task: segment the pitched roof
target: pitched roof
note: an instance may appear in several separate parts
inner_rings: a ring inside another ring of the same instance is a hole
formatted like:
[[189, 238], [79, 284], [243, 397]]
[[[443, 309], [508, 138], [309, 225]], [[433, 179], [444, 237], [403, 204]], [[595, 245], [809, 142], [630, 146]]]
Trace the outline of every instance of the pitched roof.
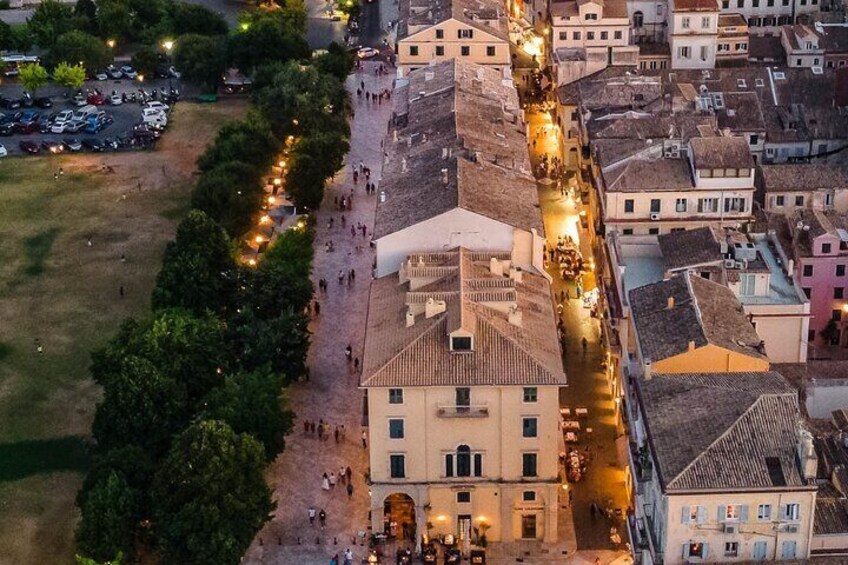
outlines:
[[688, 230], [668, 233], [659, 236], [658, 240], [666, 270], [672, 270], [721, 261], [723, 257], [721, 251], [721, 247], [718, 234], [710, 226]]
[[494, 0], [400, 0], [397, 34], [397, 40], [402, 40], [416, 32], [416, 28], [427, 27], [439, 24], [450, 19], [458, 20], [464, 24], [487, 33], [504, 40], [508, 40], [508, 17], [505, 9], [500, 3]]
[[526, 231], [536, 229], [541, 235], [543, 228], [535, 181], [531, 175], [527, 142], [516, 91], [496, 70], [456, 60], [451, 60], [414, 71], [403, 81], [393, 97], [395, 115], [384, 143], [386, 155], [380, 189], [386, 192], [387, 200], [377, 205], [375, 238], [380, 238], [457, 208], [463, 208]]
[[720, 12], [720, 6], [718, 0], [674, 0], [673, 5], [673, 12], [689, 12], [693, 11], [698, 12]]
[[799, 418], [797, 393], [777, 372], [750, 373], [738, 373], [653, 375], [651, 379], [638, 381], [637, 389], [648, 437], [657, 467], [658, 475], [665, 491], [716, 490], [797, 488], [807, 486], [795, 462]]
[[746, 168], [750, 169], [754, 166], [752, 157], [746, 139], [741, 137], [722, 137], [692, 138], [690, 142], [694, 167], [698, 169], [732, 168], [741, 169]]
[[[520, 282], [508, 275], [492, 274], [490, 267], [492, 259], [503, 267], [509, 262], [510, 252], [471, 252], [461, 247], [448, 252], [412, 254], [398, 273], [372, 281], [367, 324], [363, 371], [360, 384], [366, 387], [413, 386], [562, 385], [566, 383], [555, 326], [555, 319], [548, 281], [543, 276], [522, 272]], [[451, 352], [448, 334], [459, 329], [473, 334], [473, 351]], [[444, 300], [443, 310], [427, 318], [426, 304]], [[414, 324], [407, 324], [408, 313], [414, 314]]]
[[[632, 289], [629, 293], [631, 312], [643, 357], [654, 362], [676, 356], [689, 350], [690, 342], [697, 348], [710, 344], [759, 359], [767, 359], [758, 349], [761, 340], [746, 316], [737, 298], [729, 288], [717, 283], [704, 279], [696, 274], [688, 272], [659, 282]], [[674, 300], [669, 309], [670, 298]]]
[[606, 192], [630, 192], [653, 191], [676, 191], [694, 188], [694, 183], [692, 179], [688, 163], [685, 159], [663, 158], [650, 160], [637, 158], [626, 162], [605, 172]]
[[761, 165], [763, 185], [766, 192], [773, 191], [807, 191], [819, 189], [848, 188], [848, 174], [840, 167], [825, 163], [800, 163], [796, 164]]

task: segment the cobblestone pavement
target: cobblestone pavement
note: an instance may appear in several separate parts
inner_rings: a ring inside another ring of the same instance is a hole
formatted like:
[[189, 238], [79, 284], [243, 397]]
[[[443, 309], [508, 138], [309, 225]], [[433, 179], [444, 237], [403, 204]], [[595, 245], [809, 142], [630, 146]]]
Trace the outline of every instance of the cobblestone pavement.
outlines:
[[[358, 376], [345, 358], [344, 348], [350, 343], [354, 356], [361, 359], [373, 254], [366, 238], [350, 235], [350, 226], [360, 221], [367, 226], [369, 239], [372, 231], [377, 196], [365, 196], [363, 176], [353, 185], [352, 168], [361, 162], [372, 170], [371, 179], [379, 182], [382, 159], [381, 141], [386, 131], [391, 105], [385, 101], [380, 105], [357, 101], [355, 91], [361, 80], [372, 93], [391, 86], [391, 76], [374, 76], [375, 63], [365, 63], [362, 70], [348, 79], [348, 88], [352, 91], [355, 117], [352, 123], [351, 149], [346, 165], [329, 186], [317, 220], [313, 281], [316, 288], [319, 277], [328, 280], [328, 293], [315, 295], [321, 304], [321, 315], [311, 326], [313, 333], [309, 356], [310, 380], [290, 386], [289, 398], [296, 415], [294, 430], [287, 438], [286, 450], [269, 469], [268, 476], [278, 506], [273, 518], [259, 534], [245, 556], [244, 563], [290, 565], [325, 565], [333, 555], [353, 546], [352, 541], [357, 532], [366, 529], [370, 498], [365, 480], [367, 453], [361, 442], [363, 394], [357, 387]], [[303, 419], [345, 426], [347, 438], [337, 445], [332, 436], [323, 442], [303, 431]], [[350, 501], [343, 484], [325, 493], [321, 487], [321, 475], [348, 465], [352, 468], [354, 491]], [[346, 227], [341, 226], [341, 213], [335, 208], [334, 201], [354, 189], [353, 210], [345, 212]], [[307, 510], [310, 505], [327, 513], [326, 531], [308, 524]], [[355, 282], [349, 286], [338, 284], [338, 272], [355, 269]], [[356, 564], [365, 554], [365, 548], [357, 545], [354, 550]], [[324, 244], [333, 240], [335, 252], [325, 252]], [[332, 216], [335, 227], [327, 227]]]

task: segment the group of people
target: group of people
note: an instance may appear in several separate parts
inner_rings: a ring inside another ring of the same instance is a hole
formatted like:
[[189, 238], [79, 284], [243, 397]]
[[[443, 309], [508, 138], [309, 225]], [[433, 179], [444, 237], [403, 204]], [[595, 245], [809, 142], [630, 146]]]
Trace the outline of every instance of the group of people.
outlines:
[[[547, 252], [549, 262], [559, 266], [561, 280], [577, 280], [585, 271], [585, 266], [583, 257], [578, 248], [576, 241], [570, 236], [559, 236], [555, 246], [549, 248]], [[577, 298], [580, 298], [582, 291], [578, 291]]]
[[354, 490], [352, 482], [352, 471], [350, 466], [341, 466], [338, 475], [332, 470], [329, 474], [325, 471], [322, 475], [322, 479], [321, 484], [322, 490], [327, 491], [334, 490], [337, 485], [346, 485], [346, 491], [349, 499], [351, 498]]
[[391, 93], [389, 89], [384, 89], [378, 92], [373, 93], [364, 89], [364, 81], [361, 82], [362, 87], [357, 89], [357, 96], [360, 100], [364, 95], [367, 104], [368, 103], [374, 102], [381, 105], [384, 98], [388, 101], [391, 97]]
[[[331, 425], [320, 418], [317, 424], [314, 420], [304, 419], [304, 434], [316, 436], [320, 441], [328, 441], [330, 436]], [[346, 437], [346, 429], [344, 424], [334, 426], [333, 435], [336, 443], [340, 443], [344, 441]]]

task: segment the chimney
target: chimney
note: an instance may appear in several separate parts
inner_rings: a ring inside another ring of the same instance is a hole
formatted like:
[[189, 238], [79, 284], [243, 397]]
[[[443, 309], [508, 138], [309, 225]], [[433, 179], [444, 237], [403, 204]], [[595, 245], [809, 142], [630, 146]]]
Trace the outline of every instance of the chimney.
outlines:
[[401, 161], [401, 165], [402, 173], [404, 173], [408, 172], [407, 160], [404, 156]]
[[395, 128], [392, 132], [393, 142], [395, 142], [395, 144], [398, 140], [398, 133], [396, 129]]
[[413, 312], [409, 311], [406, 314], [406, 326], [407, 328], [412, 327], [415, 323], [415, 316]]
[[446, 311], [446, 302], [441, 300], [437, 301], [430, 297], [425, 304], [425, 318], [429, 319], [433, 317]]
[[494, 275], [503, 276], [503, 265], [497, 258], [493, 257], [490, 260], [490, 273]]
[[448, 186], [449, 182], [448, 168], [442, 168], [441, 171], [441, 181], [443, 185], [444, 186]]
[[688, 344], [688, 351], [690, 351], [690, 352], [695, 350], [695, 342], [693, 341], [689, 341]]
[[646, 382], [652, 378], [651, 358], [646, 358], [643, 363], [643, 375]]
[[508, 321], [512, 326], [522, 327], [522, 313], [517, 306], [510, 306], [508, 314]]
[[509, 276], [514, 282], [519, 283], [523, 282], [523, 272], [520, 268], [512, 267], [509, 272]]
[[426, 71], [424, 74], [425, 78], [425, 82], [429, 81], [434, 79], [434, 72], [430, 71]]
[[449, 153], [448, 154], [448, 149], [447, 147], [443, 147], [442, 152], [442, 159], [448, 159]]
[[668, 311], [673, 309], [675, 305], [675, 301], [673, 296], [669, 296], [667, 300], [667, 307]]
[[817, 464], [818, 462], [813, 443], [813, 439], [811, 433], [799, 425], [796, 453], [801, 473], [806, 480], [815, 480], [817, 475]]

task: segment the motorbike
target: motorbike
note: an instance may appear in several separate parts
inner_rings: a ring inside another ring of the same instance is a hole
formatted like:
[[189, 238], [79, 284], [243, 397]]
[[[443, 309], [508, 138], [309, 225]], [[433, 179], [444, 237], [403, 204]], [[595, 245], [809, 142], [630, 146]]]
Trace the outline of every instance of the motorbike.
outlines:
[[446, 565], [457, 565], [461, 563], [462, 558], [461, 551], [458, 549], [453, 548], [447, 550], [445, 554], [445, 561]]
[[421, 553], [422, 562], [426, 564], [435, 564], [437, 559], [437, 553], [435, 548], [430, 544], [426, 544], [422, 549], [422, 555]]
[[410, 565], [412, 562], [412, 554], [411, 550], [407, 549], [398, 549], [396, 555], [396, 565]]

